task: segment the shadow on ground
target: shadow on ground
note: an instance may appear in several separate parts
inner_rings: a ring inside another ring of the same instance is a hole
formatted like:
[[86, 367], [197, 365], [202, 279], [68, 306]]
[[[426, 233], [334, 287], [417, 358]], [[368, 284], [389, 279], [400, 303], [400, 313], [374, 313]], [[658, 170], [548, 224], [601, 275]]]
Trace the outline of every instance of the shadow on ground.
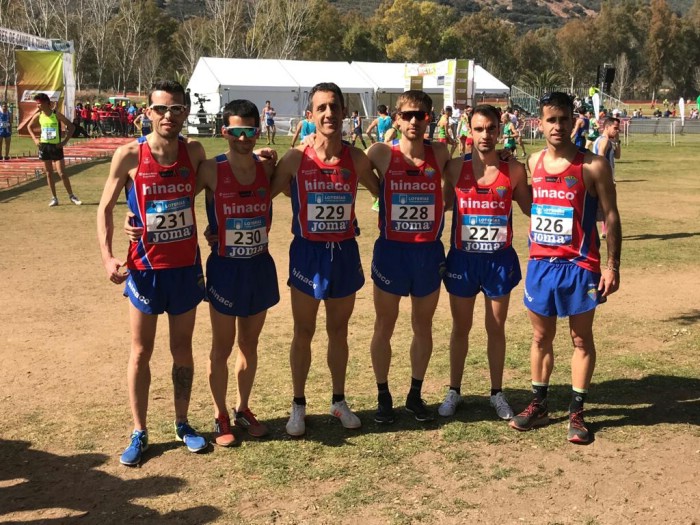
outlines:
[[700, 236], [700, 232], [674, 232], [676, 233], [656, 234], [643, 234], [637, 235], [623, 236], [623, 240], [627, 241], [644, 240], [671, 240], [688, 238], [693, 237]]
[[134, 480], [124, 480], [97, 469], [109, 459], [104, 454], [81, 454], [70, 456], [61, 456], [31, 448], [31, 443], [24, 441], [8, 441], [0, 439], [0, 522], [5, 523], [59, 523], [63, 524], [82, 523], [127, 523], [139, 519], [146, 523], [209, 523], [221, 516], [221, 511], [211, 506], [201, 506], [161, 514], [149, 508], [132, 502], [136, 498], [150, 498], [179, 492], [185, 488], [186, 481], [180, 478], [164, 476], [150, 476]]
[[[607, 428], [628, 426], [632, 427], [662, 424], [694, 425], [700, 427], [700, 379], [676, 376], [651, 375], [640, 379], [619, 379], [594, 383], [591, 387], [586, 406], [586, 417], [590, 430], [597, 431]], [[306, 419], [306, 434], [300, 438], [292, 438], [285, 433], [286, 418], [264, 419], [271, 430], [270, 439], [288, 440], [301, 439], [321, 443], [327, 446], [354, 446], [348, 438], [363, 433], [387, 433], [419, 431], [438, 428], [446, 424], [458, 421], [468, 424], [489, 421], [500, 424], [486, 394], [482, 396], [465, 395], [463, 404], [453, 418], [442, 418], [437, 414], [438, 402], [428, 405], [435, 415], [435, 421], [424, 423], [418, 422], [404, 410], [402, 401], [395, 400], [396, 421], [390, 425], [381, 425], [373, 422], [374, 410], [361, 410], [356, 412], [364, 424], [359, 430], [345, 430], [338, 420], [324, 412], [319, 413], [319, 404], [310, 409]], [[571, 394], [570, 385], [551, 385], [549, 391], [549, 411], [555, 413], [551, 420], [552, 424], [566, 420]], [[531, 399], [531, 390], [505, 388], [505, 392], [516, 413], [524, 409]], [[239, 434], [243, 440], [250, 439]]]

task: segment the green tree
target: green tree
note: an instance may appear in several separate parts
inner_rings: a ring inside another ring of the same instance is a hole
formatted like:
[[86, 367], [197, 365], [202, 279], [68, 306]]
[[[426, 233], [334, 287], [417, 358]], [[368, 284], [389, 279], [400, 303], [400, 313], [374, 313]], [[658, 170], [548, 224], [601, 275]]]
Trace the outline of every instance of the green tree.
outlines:
[[583, 82], [589, 83], [595, 81], [599, 54], [592, 44], [588, 39], [589, 29], [585, 20], [578, 19], [567, 22], [557, 33], [556, 38], [563, 70], [568, 77], [573, 87]]
[[343, 42], [346, 29], [345, 21], [338, 10], [326, 0], [313, 0], [313, 9], [314, 17], [306, 27], [298, 52], [297, 58], [305, 60], [342, 60], [344, 56]]
[[462, 58], [472, 58], [490, 72], [508, 84], [515, 80], [515, 71], [513, 65], [513, 46], [515, 35], [513, 27], [499, 18], [495, 18], [489, 9], [483, 9], [479, 12], [462, 18], [447, 30], [447, 39], [444, 40], [445, 46], [451, 50], [450, 55]]
[[670, 29], [673, 23], [673, 15], [665, 0], [651, 0], [650, 9], [650, 24], [646, 48], [647, 64], [647, 76], [649, 87], [652, 92], [656, 92], [661, 85], [663, 80], [669, 52], [671, 40], [671, 33]]
[[445, 51], [442, 44], [443, 36], [454, 21], [456, 16], [451, 8], [428, 1], [406, 0], [395, 0], [388, 8], [382, 11], [379, 18], [381, 29], [386, 36], [385, 50], [387, 58], [392, 61], [421, 62], [436, 62], [445, 58]]
[[516, 63], [516, 68], [519, 74], [530, 74], [536, 77], [542, 74], [548, 74], [559, 69], [559, 59], [557, 55], [556, 31], [548, 28], [537, 28], [539, 29], [529, 31], [520, 38], [517, 45], [513, 47], [513, 57]]

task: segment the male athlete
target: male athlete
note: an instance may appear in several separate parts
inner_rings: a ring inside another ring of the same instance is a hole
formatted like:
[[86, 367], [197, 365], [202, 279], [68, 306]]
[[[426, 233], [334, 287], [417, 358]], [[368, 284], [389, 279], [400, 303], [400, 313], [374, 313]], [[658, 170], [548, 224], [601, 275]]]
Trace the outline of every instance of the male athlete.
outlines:
[[4, 141], [4, 157], [0, 157], [3, 160], [10, 160], [9, 152], [10, 148], [12, 133], [12, 113], [9, 111], [7, 102], [3, 102], [0, 108], [0, 154], [2, 154], [2, 146]]
[[506, 420], [511, 419], [513, 412], [502, 390], [502, 384], [506, 347], [505, 327], [511, 291], [522, 278], [518, 257], [512, 246], [512, 202], [516, 202], [524, 213], [529, 215], [532, 199], [524, 167], [514, 159], [502, 161], [495, 148], [499, 138], [499, 111], [491, 105], [479, 105], [474, 110], [469, 121], [474, 142], [472, 157], [466, 159], [458, 158], [451, 160], [447, 169], [445, 191], [446, 207], [453, 207], [453, 225], [444, 283], [449, 293], [453, 324], [450, 342], [450, 388], [438, 412], [441, 416], [451, 417], [461, 403], [461, 386], [476, 298], [479, 292], [483, 290], [485, 301], [485, 322], [487, 334], [487, 347], [491, 384], [490, 402], [499, 417]]
[[[386, 105], [382, 104], [377, 106], [377, 109], [379, 114], [377, 118], [371, 122], [366, 132], [372, 143], [377, 142], [385, 142], [384, 137], [387, 130], [391, 127], [392, 123], [391, 117], [388, 113], [388, 109]], [[371, 133], [376, 129], [376, 142]]]
[[519, 134], [515, 124], [512, 121], [507, 111], [504, 111], [501, 117], [501, 122], [503, 123], [502, 136], [504, 147], [504, 149], [510, 151], [515, 156], [517, 152], [517, 139]]
[[290, 247], [289, 280], [294, 328], [290, 357], [294, 395], [290, 417], [285, 429], [292, 436], [304, 435], [306, 409], [305, 386], [311, 362], [311, 342], [315, 332], [317, 315], [321, 300], [325, 303], [328, 340], [327, 360], [332, 380], [331, 414], [339, 419], [345, 428], [359, 428], [362, 422], [348, 407], [344, 394], [348, 352], [348, 323], [354, 307], [355, 293], [365, 284], [356, 237], [359, 233], [354, 210], [358, 181], [376, 195], [378, 191], [378, 182], [367, 158], [360, 150], [342, 142], [342, 129], [345, 112], [343, 93], [334, 83], [323, 83], [315, 85], [309, 94], [311, 116], [317, 128], [313, 146], [300, 146], [287, 152], [276, 168], [273, 195], [287, 189], [291, 191], [293, 216], [292, 229], [294, 237]]
[[258, 421], [248, 405], [257, 369], [257, 350], [259, 337], [265, 321], [268, 308], [280, 301], [275, 264], [268, 250], [268, 237], [272, 216], [271, 178], [275, 163], [264, 163], [253, 151], [260, 132], [260, 114], [257, 107], [249, 100], [234, 100], [224, 106], [222, 135], [228, 142], [228, 152], [203, 161], [197, 175], [198, 188], [206, 188], [206, 203], [209, 222], [209, 231], [216, 239], [207, 262], [207, 277], [206, 290], [212, 326], [212, 345], [209, 364], [209, 380], [215, 411], [215, 443], [221, 446], [236, 445], [236, 438], [232, 431], [226, 400], [229, 373], [228, 363], [238, 331], [238, 348], [235, 367], [238, 401], [233, 413], [235, 425], [244, 429], [253, 437], [262, 437], [268, 434], [268, 427]]
[[266, 128], [267, 132], [267, 145], [274, 144], [276, 143], [274, 141], [276, 133], [276, 127], [274, 119], [276, 112], [268, 99], [263, 108], [262, 114], [262, 118], [265, 123]]
[[351, 141], [352, 146], [355, 146], [356, 140], [359, 139], [364, 149], [368, 148], [367, 147], [363, 137], [362, 122], [362, 117], [360, 117], [358, 111], [353, 111], [351, 118], [351, 123], [353, 131], [352, 130]]
[[[609, 164], [612, 172], [613, 182], [615, 182], [615, 160], [621, 159], [621, 147], [619, 139], [620, 127], [620, 120], [615, 117], [607, 117], [604, 121], [602, 135], [596, 138], [592, 146], [592, 152], [598, 155], [605, 157]], [[601, 239], [607, 239], [607, 224], [603, 217], [600, 217], [601, 227]]]
[[[192, 338], [197, 306], [204, 296], [204, 283], [199, 252], [194, 207], [197, 169], [205, 156], [203, 148], [199, 142], [179, 140], [179, 134], [188, 114], [182, 85], [172, 81], [158, 81], [149, 94], [146, 112], [153, 125], [153, 133], [118, 148], [114, 155], [97, 214], [97, 233], [104, 266], [111, 281], [116, 284], [126, 283], [125, 295], [130, 299], [131, 350], [128, 365], [127, 378], [134, 429], [131, 439], [120, 460], [123, 465], [138, 465], [148, 445], [148, 436], [146, 420], [150, 382], [150, 359], [153, 352], [158, 316], [167, 311], [170, 333], [170, 349], [173, 359], [172, 376], [174, 395], [176, 437], [184, 442], [189, 451], [196, 452], [206, 449], [207, 443], [188, 423], [187, 418], [194, 371], [192, 352]], [[127, 202], [137, 224], [143, 227], [141, 239], [130, 244], [126, 264], [128, 274], [123, 272], [124, 263], [113, 255], [112, 247], [113, 225], [113, 210], [120, 194], [126, 188]]]
[[[618, 289], [621, 245], [621, 225], [616, 203], [616, 194], [609, 164], [605, 159], [588, 151], [580, 151], [571, 139], [573, 126], [573, 102], [566, 93], [555, 92], [544, 95], [540, 101], [540, 127], [548, 146], [541, 154], [529, 158], [529, 167], [532, 174], [533, 196], [530, 229], [530, 255], [525, 285], [524, 300], [533, 329], [533, 341], [531, 347], [531, 369], [533, 400], [527, 408], [511, 420], [510, 426], [519, 430], [528, 430], [548, 423], [548, 386], [554, 363], [553, 342], [556, 331], [557, 317], [569, 317], [569, 327], [574, 349], [571, 362], [572, 398], [569, 407], [568, 441], [576, 443], [588, 443], [591, 437], [583, 418], [583, 407], [595, 366], [596, 354], [592, 327], [596, 307]], [[598, 235], [595, 220], [599, 204], [608, 226], [607, 247], [607, 261], [601, 270]]]
[[395, 420], [393, 400], [387, 383], [392, 353], [391, 340], [399, 313], [399, 304], [402, 296], [410, 296], [413, 336], [410, 348], [412, 376], [405, 407], [418, 421], [430, 421], [435, 418], [421, 398], [422, 385], [433, 349], [432, 322], [438, 301], [445, 260], [444, 249], [440, 238], [444, 223], [442, 188], [442, 175], [450, 157], [445, 143], [425, 143], [424, 136], [429, 123], [432, 100], [424, 91], [410, 90], [399, 96], [396, 107], [401, 138], [390, 145], [378, 143], [373, 145], [367, 154], [380, 179], [379, 204], [379, 219], [380, 235], [375, 244], [371, 268], [374, 285], [375, 326], [370, 348], [378, 391], [378, 409], [375, 415], [375, 422], [389, 424]]
[[[52, 196], [49, 207], [53, 207], [59, 205], [53, 175], [55, 169], [61, 179], [72, 203], [76, 205], [83, 204], [73, 192], [69, 177], [65, 172], [64, 152], [63, 148], [71, 138], [75, 128], [72, 122], [65, 117], [62, 113], [52, 108], [49, 96], [44, 93], [39, 93], [34, 96], [34, 100], [37, 104], [37, 111], [30, 121], [27, 128], [28, 132], [39, 149], [39, 159], [44, 162], [47, 180]], [[35, 130], [38, 124], [40, 128], [40, 136], [36, 137]], [[65, 132], [62, 132], [62, 123], [65, 127]]]
[[317, 133], [316, 132], [315, 124], [314, 124], [311, 118], [309, 110], [307, 106], [304, 117], [298, 124], [291, 142], [291, 148], [295, 147], [298, 139], [302, 143], [307, 136]]
[[571, 135], [571, 141], [575, 144], [577, 148], [581, 149], [585, 148], [586, 141], [586, 137], [589, 132], [589, 119], [587, 118], [585, 110], [582, 105], [578, 110], [578, 116], [576, 119]]

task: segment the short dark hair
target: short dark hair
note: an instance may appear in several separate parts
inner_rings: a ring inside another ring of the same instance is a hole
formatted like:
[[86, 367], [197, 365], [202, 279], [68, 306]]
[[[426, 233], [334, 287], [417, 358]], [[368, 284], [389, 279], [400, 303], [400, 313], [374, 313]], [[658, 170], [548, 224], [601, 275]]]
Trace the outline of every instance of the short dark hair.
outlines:
[[171, 80], [158, 80], [152, 85], [148, 95], [148, 105], [150, 106], [152, 103], [152, 94], [156, 91], [163, 91], [172, 94], [180, 93], [182, 100], [183, 105], [186, 99], [185, 96], [185, 91], [183, 87], [179, 82]]
[[469, 124], [471, 127], [471, 122], [473, 117], [478, 114], [495, 120], [498, 127], [500, 125], [501, 115], [501, 111], [500, 109], [488, 104], [482, 104], [476, 106], [469, 114]]
[[224, 107], [223, 110], [222, 118], [224, 126], [228, 126], [230, 117], [235, 116], [248, 119], [254, 119], [256, 128], [260, 126], [260, 113], [256, 105], [251, 101], [243, 99], [237, 99], [227, 103]]
[[412, 103], [422, 107], [426, 112], [430, 112], [433, 107], [433, 103], [431, 98], [428, 94], [421, 90], [408, 90], [401, 94], [396, 101], [396, 110], [399, 111], [404, 104]]
[[607, 127], [616, 123], [619, 125], [620, 123], [620, 119], [615, 117], [606, 117], [603, 123], [603, 129], [607, 128]]
[[42, 92], [35, 94], [33, 98], [34, 101], [46, 102], [50, 102], [50, 97], [45, 93]]
[[383, 104], [381, 104], [377, 106], [378, 113], [383, 114], [387, 114], [388, 110], [387, 106]]
[[334, 93], [339, 100], [341, 105], [341, 109], [345, 110], [345, 102], [343, 94], [341, 90], [337, 84], [330, 82], [324, 82], [314, 85], [308, 95], [308, 104], [313, 112], [313, 105], [312, 100], [314, 95], [318, 92], [330, 92]]
[[453, 110], [452, 106], [448, 106], [450, 105], [446, 106], [445, 107], [445, 112], [453, 112]]
[[572, 115], [574, 111], [573, 99], [567, 93], [561, 92], [550, 92], [544, 94], [540, 99], [539, 104], [540, 114], [545, 106], [559, 108], [568, 110]]

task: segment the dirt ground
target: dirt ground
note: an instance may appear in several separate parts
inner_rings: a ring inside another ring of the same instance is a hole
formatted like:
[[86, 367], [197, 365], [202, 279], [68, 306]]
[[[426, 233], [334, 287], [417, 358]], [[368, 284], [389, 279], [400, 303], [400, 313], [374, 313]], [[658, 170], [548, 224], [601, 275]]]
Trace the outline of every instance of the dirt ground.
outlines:
[[[514, 433], [497, 434], [495, 440], [450, 441], [453, 425], [428, 430], [418, 439], [431, 445], [409, 456], [415, 482], [406, 482], [406, 471], [391, 465], [376, 499], [351, 495], [363, 504], [329, 510], [323, 499], [346, 487], [343, 475], [309, 479], [298, 472], [280, 486], [261, 475], [246, 480], [219, 449], [203, 457], [187, 454], [171, 437], [168, 417], [171, 412], [166, 322], [162, 321], [153, 363], [154, 384], [151, 391], [152, 441], [150, 459], [137, 469], [124, 468], [117, 460], [131, 430], [124, 377], [129, 343], [127, 302], [105, 276], [95, 238], [94, 218], [107, 165], [85, 168], [72, 179], [84, 206], [49, 208], [46, 188], [38, 183], [0, 194], [0, 268], [4, 282], [0, 303], [2, 386], [0, 390], [0, 523], [121, 523], [134, 521], [196, 523], [455, 523], [700, 523], [698, 488], [700, 484], [700, 383], [697, 365], [697, 324], [700, 317], [700, 268], [637, 267], [623, 273], [623, 286], [602, 323], [616, 341], [618, 355], [637, 348], [639, 356], [663, 347], [666, 340], [688, 335], [689, 346], [679, 364], [686, 383], [673, 384], [650, 356], [648, 369], [640, 368], [619, 380], [648, 378], [633, 388], [641, 401], [600, 410], [596, 442], [584, 448], [561, 444], [565, 431], [564, 412], [557, 413], [557, 444]], [[254, 396], [261, 411], [282, 441], [290, 391], [287, 356], [291, 319], [285, 282], [290, 213], [287, 201], [275, 207], [275, 226], [271, 239], [283, 301], [270, 313], [261, 348], [261, 373]], [[210, 335], [205, 305], [199, 308], [194, 344], [197, 372], [191, 420], [207, 431], [211, 412], [204, 373]], [[351, 387], [366, 394], [355, 403], [368, 421], [372, 412], [374, 386], [367, 352], [351, 361], [358, 378]], [[372, 327], [371, 287], [367, 284], [358, 297], [351, 339], [366, 348]], [[360, 241], [367, 278], [374, 232], [369, 196], [361, 194], [360, 224], [369, 226]], [[241, 447], [241, 454], [258, 446], [257, 459], [308, 445], [287, 440], [279, 446], [273, 443]], [[348, 464], [351, 456], [320, 438], [313, 446], [328, 460]], [[321, 338], [315, 345], [315, 367], [309, 381], [325, 380]], [[432, 404], [439, 401], [445, 381], [435, 376], [425, 388]], [[391, 447], [389, 435], [375, 434], [367, 446]], [[354, 476], [352, 464], [341, 465], [362, 493], [362, 477], [374, 472]], [[438, 315], [446, 325], [449, 314], [446, 294], [442, 295]], [[511, 317], [524, 318], [517, 289]], [[339, 440], [349, 447], [366, 445], [362, 436]], [[311, 421], [317, 434], [326, 425], [325, 418]], [[124, 253], [125, 241], [117, 234], [115, 252]], [[525, 390], [526, 367], [515, 374]], [[659, 320], [677, 319], [659, 332]], [[325, 413], [325, 402], [318, 402], [313, 410]], [[513, 328], [527, 332], [522, 319]], [[125, 209], [119, 205], [117, 223]], [[206, 216], [198, 209], [200, 225]]]

